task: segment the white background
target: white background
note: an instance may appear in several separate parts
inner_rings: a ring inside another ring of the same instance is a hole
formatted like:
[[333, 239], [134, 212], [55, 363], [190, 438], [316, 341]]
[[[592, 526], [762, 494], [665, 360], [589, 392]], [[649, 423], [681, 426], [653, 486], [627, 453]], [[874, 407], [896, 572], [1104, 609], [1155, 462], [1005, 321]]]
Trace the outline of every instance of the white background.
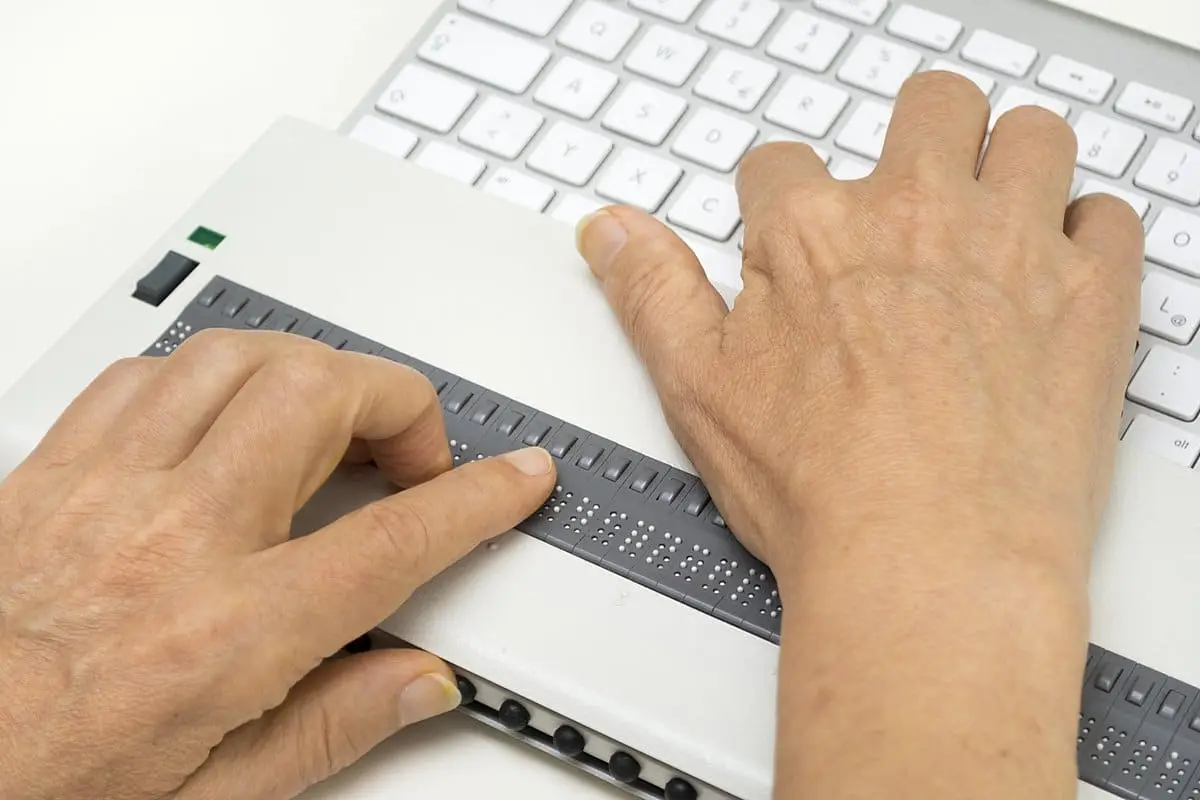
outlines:
[[[107, 0], [0, 0], [0, 392], [5, 388], [138, 256], [282, 113], [334, 128], [396, 56], [403, 42], [406, 0]], [[625, 797], [454, 715], [398, 737], [362, 764], [309, 797], [379, 800], [386, 798], [506, 797], [602, 800]], [[1193, 0], [1062, 0], [1069, 5], [1097, 10], [1200, 45], [1200, 5]]]

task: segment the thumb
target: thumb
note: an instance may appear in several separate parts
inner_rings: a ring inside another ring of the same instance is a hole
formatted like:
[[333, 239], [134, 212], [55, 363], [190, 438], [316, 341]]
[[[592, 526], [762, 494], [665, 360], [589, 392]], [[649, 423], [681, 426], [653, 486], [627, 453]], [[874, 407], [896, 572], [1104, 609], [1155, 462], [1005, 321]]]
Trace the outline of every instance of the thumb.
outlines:
[[283, 704], [229, 734], [177, 795], [175, 800], [202, 800], [237, 797], [243, 800], [288, 800], [358, 761], [381, 742], [407, 726], [455, 709], [462, 701], [450, 669], [436, 657], [417, 650], [389, 649], [328, 661], [295, 685]]
[[601, 284], [626, 333], [659, 388], [675, 385], [683, 376], [675, 373], [681, 362], [687, 362], [702, 355], [706, 342], [714, 342], [729, 308], [710, 282], [692, 250], [672, 231], [649, 214], [627, 207], [608, 207], [582, 220], [577, 231], [578, 249]]

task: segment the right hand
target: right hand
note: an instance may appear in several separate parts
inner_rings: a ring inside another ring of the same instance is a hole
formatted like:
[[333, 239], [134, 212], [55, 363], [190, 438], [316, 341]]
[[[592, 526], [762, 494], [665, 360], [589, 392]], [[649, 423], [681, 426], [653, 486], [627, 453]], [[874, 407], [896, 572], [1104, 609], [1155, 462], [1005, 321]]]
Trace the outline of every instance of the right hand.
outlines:
[[[738, 187], [746, 228], [743, 291], [730, 313], [683, 242], [651, 217], [627, 208], [605, 209], [581, 225], [579, 245], [653, 377], [672, 429], [699, 470], [729, 523], [748, 547], [779, 569], [824, 536], [859, 536], [902, 521], [910, 523], [903, 536], [948, 548], [981, 548], [999, 558], [1021, 555], [1083, 570], [1107, 490], [1123, 396], [1135, 343], [1143, 228], [1128, 204], [1099, 195], [1069, 203], [1076, 155], [1075, 135], [1063, 120], [1038, 108], [1021, 108], [1001, 118], [977, 175], [989, 114], [988, 102], [970, 81], [944, 73], [927, 73], [907, 82], [897, 104], [881, 162], [869, 179], [851, 182], [834, 181], [809, 146], [768, 144], [746, 156]], [[943, 535], [947, 529], [986, 531], [978, 540]]]

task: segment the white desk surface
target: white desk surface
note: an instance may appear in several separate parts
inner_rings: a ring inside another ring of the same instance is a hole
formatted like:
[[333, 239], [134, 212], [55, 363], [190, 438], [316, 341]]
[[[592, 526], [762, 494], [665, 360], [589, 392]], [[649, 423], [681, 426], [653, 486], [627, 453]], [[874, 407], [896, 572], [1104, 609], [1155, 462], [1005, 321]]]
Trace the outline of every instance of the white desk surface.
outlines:
[[[282, 113], [334, 128], [397, 54], [406, 0], [208, 0], [203, 4], [172, 0], [3, 0], [0, 16], [0, 354], [0, 392], [16, 379], [67, 326]], [[397, 737], [358, 766], [306, 796], [306, 800], [414, 798], [520, 797], [526, 800], [614, 800], [625, 796], [453, 715]], [[1065, 4], [1097, 10], [1200, 46], [1200, 8], [1191, 0], [1059, 0]]]

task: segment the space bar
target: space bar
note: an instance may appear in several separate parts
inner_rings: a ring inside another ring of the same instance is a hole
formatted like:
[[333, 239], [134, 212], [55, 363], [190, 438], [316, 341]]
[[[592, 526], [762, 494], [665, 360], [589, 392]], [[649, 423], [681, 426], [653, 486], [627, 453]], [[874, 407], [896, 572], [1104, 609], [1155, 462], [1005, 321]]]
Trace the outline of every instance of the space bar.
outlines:
[[728, 253], [700, 241], [691, 236], [680, 234], [683, 241], [692, 249], [710, 281], [722, 296], [728, 307], [732, 308], [735, 299], [742, 289], [741, 271], [742, 267], [740, 255]]

